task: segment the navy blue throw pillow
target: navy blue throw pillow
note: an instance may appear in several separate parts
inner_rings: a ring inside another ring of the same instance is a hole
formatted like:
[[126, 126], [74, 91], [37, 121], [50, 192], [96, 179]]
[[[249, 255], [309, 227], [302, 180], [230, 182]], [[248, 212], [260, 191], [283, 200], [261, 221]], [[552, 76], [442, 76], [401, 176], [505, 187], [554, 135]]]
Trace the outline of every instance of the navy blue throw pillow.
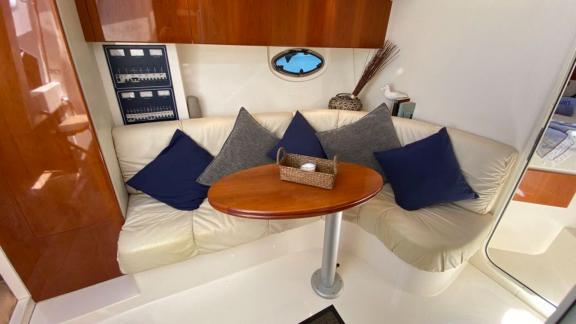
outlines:
[[297, 154], [321, 158], [326, 158], [326, 155], [319, 140], [316, 136], [316, 132], [312, 126], [307, 121], [301, 113], [297, 111], [286, 131], [283, 137], [280, 141], [273, 149], [269, 151], [267, 155], [274, 160], [276, 160], [277, 151], [280, 147], [284, 147], [287, 152]]
[[396, 203], [406, 210], [415, 210], [438, 203], [444, 203], [478, 198], [478, 196], [468, 184], [462, 174], [446, 128], [442, 128], [439, 132], [426, 138], [407, 145], [403, 147], [374, 153], [394, 191]]
[[169, 144], [158, 156], [135, 175], [127, 182], [131, 187], [135, 188], [168, 205], [181, 210], [192, 210], [197, 209], [206, 197], [209, 187], [200, 184], [195, 181], [213, 159], [212, 155], [201, 147], [182, 131], [176, 130]]

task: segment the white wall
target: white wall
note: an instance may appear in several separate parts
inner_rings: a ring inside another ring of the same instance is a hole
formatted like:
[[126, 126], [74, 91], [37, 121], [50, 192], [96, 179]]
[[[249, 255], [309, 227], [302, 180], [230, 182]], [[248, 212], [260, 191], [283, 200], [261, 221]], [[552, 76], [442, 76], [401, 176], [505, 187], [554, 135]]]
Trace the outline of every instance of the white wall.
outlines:
[[[361, 95], [365, 110], [371, 110], [384, 100], [381, 88], [385, 83], [392, 82], [398, 90], [406, 91], [417, 104], [415, 118], [462, 129], [513, 145], [520, 150], [524, 149], [555, 94], [553, 90], [576, 39], [576, 0], [470, 0], [464, 1], [442, 0], [395, 0], [393, 6], [387, 37], [397, 43], [401, 49], [400, 56], [371, 83]], [[179, 63], [171, 62], [171, 66], [180, 66], [185, 94], [198, 96], [205, 116], [234, 114], [241, 105], [254, 112], [320, 108], [325, 108], [329, 99], [338, 92], [351, 92], [366, 61], [368, 50], [352, 49], [315, 49], [325, 56], [328, 66], [321, 76], [307, 82], [290, 82], [277, 77], [270, 71], [269, 60], [280, 48], [252, 46], [175, 45]], [[114, 96], [108, 96], [110, 109], [119, 125], [117, 104]], [[100, 66], [101, 80], [105, 86], [111, 87], [105, 66]], [[103, 58], [99, 44], [94, 44], [92, 49]], [[68, 1], [59, 0], [69, 6]]]
[[[242, 46], [166, 44], [180, 119], [188, 119], [188, 114], [185, 99], [186, 95], [198, 96], [204, 116], [234, 115], [242, 105], [252, 112], [283, 111], [292, 111], [298, 109], [306, 109], [327, 108], [329, 99], [338, 93], [352, 91], [362, 71], [368, 55], [372, 50], [358, 49], [313, 48], [325, 57], [326, 67], [321, 74], [313, 76], [301, 82], [290, 81], [277, 76], [271, 70], [269, 66], [270, 59], [277, 53], [287, 48], [258, 46]], [[91, 43], [92, 47], [106, 95], [106, 101], [112, 114], [114, 125], [123, 125], [122, 119], [101, 43]], [[375, 107], [364, 107], [369, 110]]]
[[495, 139], [522, 149], [549, 105], [555, 83], [562, 75], [565, 62], [574, 48], [576, 33], [576, 0], [468, 0], [464, 1], [446, 0], [395, 0], [393, 6], [387, 37], [396, 43], [401, 51], [397, 60], [377, 77], [361, 97], [367, 105], [372, 107], [382, 100], [381, 86], [391, 81], [398, 90], [406, 91], [417, 104], [415, 118], [458, 128]]
[[125, 214], [128, 198], [126, 188], [120, 170], [115, 152], [111, 131], [114, 124], [110, 108], [105, 100], [106, 96], [102, 81], [91, 46], [85, 41], [74, 1], [66, 0], [58, 0], [57, 3], [67, 42], [73, 59], [84, 96], [107, 169], [123, 214]]
[[503, 250], [512, 251], [525, 254], [537, 254], [544, 253], [563, 228], [576, 228], [576, 196], [574, 196], [571, 201], [568, 207], [564, 208], [530, 203], [518, 201], [511, 201], [506, 210], [489, 244], [489, 247]]
[[312, 48], [324, 56], [327, 66], [324, 72], [313, 80], [298, 82], [281, 79], [272, 73], [269, 66], [270, 59], [283, 48], [256, 46], [187, 45], [177, 45], [185, 92], [198, 97], [205, 116], [224, 115], [235, 114], [242, 105], [252, 112], [281, 111], [292, 111], [297, 109], [326, 108], [331, 97], [340, 92], [351, 92], [360, 73], [368, 50], [352, 49]]

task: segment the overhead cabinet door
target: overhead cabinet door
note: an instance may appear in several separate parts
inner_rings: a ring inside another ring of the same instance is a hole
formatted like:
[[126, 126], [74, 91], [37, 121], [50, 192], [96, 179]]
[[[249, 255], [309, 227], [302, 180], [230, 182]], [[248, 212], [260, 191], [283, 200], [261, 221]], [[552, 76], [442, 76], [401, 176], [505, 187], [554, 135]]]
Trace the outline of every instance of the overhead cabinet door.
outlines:
[[192, 33], [195, 42], [205, 44], [264, 45], [285, 46], [334, 47], [360, 47], [375, 48], [383, 45], [391, 7], [391, 2], [387, 0], [276, 0], [272, 1], [262, 0], [190, 0], [193, 20]]
[[191, 43], [191, 20], [188, 0], [76, 0], [77, 9], [80, 17], [86, 40], [91, 41], [126, 42], [151, 42], [174, 43]]
[[289, 46], [367, 48], [381, 47], [385, 37], [391, 6], [390, 0], [181, 0], [76, 0], [86, 39], [92, 41], [156, 42], [239, 45]]

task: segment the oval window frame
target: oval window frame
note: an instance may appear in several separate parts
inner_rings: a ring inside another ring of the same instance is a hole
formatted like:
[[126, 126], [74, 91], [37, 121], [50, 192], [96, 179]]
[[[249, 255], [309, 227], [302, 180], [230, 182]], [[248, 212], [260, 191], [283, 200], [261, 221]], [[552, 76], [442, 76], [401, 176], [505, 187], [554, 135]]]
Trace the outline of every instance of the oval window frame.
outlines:
[[[290, 48], [280, 52], [273, 56], [269, 63], [272, 70], [276, 75], [284, 79], [296, 81], [304, 81], [309, 80], [318, 76], [325, 70], [326, 66], [326, 61], [323, 55], [313, 50], [306, 48]], [[276, 64], [276, 61], [283, 56], [290, 53], [294, 53], [294, 52], [310, 54], [314, 56], [319, 59], [321, 63], [314, 69], [308, 72], [300, 73], [295, 73], [287, 71], [282, 68]]]

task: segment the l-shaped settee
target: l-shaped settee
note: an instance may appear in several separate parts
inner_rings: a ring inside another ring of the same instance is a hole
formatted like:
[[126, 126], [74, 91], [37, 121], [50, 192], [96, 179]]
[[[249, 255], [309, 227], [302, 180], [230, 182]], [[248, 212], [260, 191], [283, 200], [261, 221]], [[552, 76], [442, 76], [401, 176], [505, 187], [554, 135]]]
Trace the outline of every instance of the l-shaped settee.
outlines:
[[[517, 152], [512, 147], [471, 133], [449, 128], [448, 132], [462, 171], [467, 181], [478, 195], [478, 199], [436, 205], [414, 211], [407, 211], [396, 205], [390, 185], [386, 185], [380, 194], [368, 202], [345, 212], [344, 219], [357, 224], [366, 231], [376, 236], [389, 250], [406, 263], [419, 270], [432, 273], [451, 271], [460, 267], [479, 249], [486, 238], [493, 220], [493, 211], [499, 193], [517, 157]], [[129, 199], [125, 223], [120, 234], [118, 245], [118, 262], [123, 273], [133, 273], [185, 260], [200, 254], [209, 253], [229, 248], [315, 221], [320, 218], [288, 220], [253, 220], [226, 215], [213, 209], [206, 199], [198, 209], [191, 211], [176, 210], [128, 186]], [[235, 116], [225, 117], [213, 117], [122, 126], [113, 129], [113, 137], [118, 160], [125, 182], [150, 162], [167, 146], [176, 129], [180, 129], [213, 155], [217, 155], [234, 126]], [[317, 132], [333, 129], [355, 122], [364, 116], [366, 112], [344, 111], [323, 109], [300, 111]], [[438, 131], [442, 127], [421, 121], [393, 117], [393, 122], [402, 146], [422, 139]], [[280, 138], [288, 127], [294, 112], [253, 114], [257, 121]]]

